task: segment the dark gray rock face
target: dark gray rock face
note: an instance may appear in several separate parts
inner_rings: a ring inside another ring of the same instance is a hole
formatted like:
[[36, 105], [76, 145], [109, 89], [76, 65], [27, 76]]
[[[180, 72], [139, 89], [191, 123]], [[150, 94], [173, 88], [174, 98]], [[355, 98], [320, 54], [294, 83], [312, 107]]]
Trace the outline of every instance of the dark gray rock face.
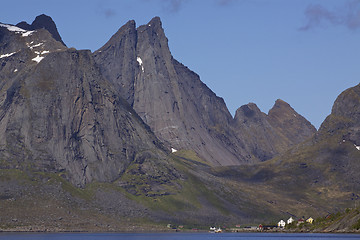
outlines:
[[217, 96], [201, 82], [197, 75], [178, 62], [172, 57], [168, 47], [168, 41], [165, 35], [159, 18], [155, 17], [147, 24], [136, 29], [134, 21], [130, 21], [117, 32], [104, 46], [94, 53], [95, 59], [101, 68], [103, 75], [115, 85], [139, 115], [151, 128], [158, 138], [168, 143], [168, 148], [172, 147], [176, 149], [192, 149], [211, 163], [217, 165], [229, 165], [238, 164], [244, 160], [236, 156], [236, 150], [213, 135], [223, 135], [224, 140], [228, 138], [226, 134], [222, 134], [222, 126], [227, 125], [233, 120], [223, 100]]
[[360, 146], [360, 84], [346, 90], [340, 94], [334, 103], [331, 114], [327, 117], [320, 127], [318, 137], [319, 138], [330, 135], [330, 136], [338, 134], [342, 135], [343, 140], [352, 142], [355, 146]]
[[31, 31], [44, 28], [45, 29], [50, 33], [55, 40], [60, 42], [65, 46], [66, 46], [61, 37], [58, 31], [55, 23], [52, 19], [52, 18], [44, 14], [37, 16], [31, 25], [26, 22], [21, 22], [16, 25], [16, 26], [21, 28], [25, 30]]
[[82, 186], [94, 180], [110, 182], [116, 180], [132, 162], [143, 162], [149, 158], [161, 161], [166, 158], [162, 145], [127, 102], [119, 97], [119, 93], [102, 76], [94, 61], [90, 51], [77, 51], [73, 49], [67, 49], [44, 29], [37, 30], [33, 32], [24, 31], [9, 31], [14, 26], [2, 25], [0, 29], [0, 77], [1, 81], [0, 90], [0, 153], [1, 168], [14, 168], [61, 172], [75, 185]]
[[[160, 19], [156, 17], [146, 25], [135, 28], [135, 21], [130, 21], [124, 26], [100, 49], [93, 54], [88, 51], [79, 51], [68, 49], [44, 28], [29, 31], [13, 26], [4, 24], [0, 24], [0, 135], [0, 159], [2, 168], [37, 169], [47, 171], [62, 171], [72, 183], [82, 186], [91, 181], [113, 181], [120, 177], [130, 164], [148, 162], [142, 167], [151, 168], [152, 163], [166, 165], [166, 149], [158, 139], [164, 142], [167, 149], [189, 149], [194, 151], [211, 165], [236, 165], [266, 160], [311, 135], [315, 129], [286, 103], [278, 101], [268, 115], [263, 113], [253, 104], [245, 105], [238, 110], [234, 120], [230, 114], [222, 98], [217, 97], [206, 85], [201, 82], [199, 76], [174, 59], [171, 55]], [[50, 22], [47, 16], [40, 16], [31, 26], [48, 26], [43, 21]], [[179, 176], [166, 166], [164, 172], [169, 171], [170, 178]]]
[[[274, 148], [264, 137], [262, 142], [257, 142], [259, 133], [262, 136], [270, 136], [266, 139], [278, 139], [272, 127], [262, 126], [254, 132], [252, 126], [241, 123], [240, 119], [233, 119], [222, 98], [217, 97], [206, 85], [201, 82], [199, 76], [173, 58], [168, 47], [168, 41], [165, 35], [159, 18], [155, 17], [147, 24], [136, 28], [134, 21], [130, 21], [117, 32], [104, 46], [94, 53], [95, 60], [99, 65], [104, 76], [118, 88], [122, 95], [133, 107], [138, 114], [151, 128], [158, 138], [167, 143], [169, 148], [194, 150], [197, 154], [213, 165], [236, 165], [246, 163], [251, 163], [270, 158], [276, 154], [280, 148]], [[304, 139], [303, 135], [287, 144], [288, 137], [284, 136], [282, 140], [284, 148]], [[316, 131], [312, 124], [306, 126], [304, 135], [308, 137]], [[271, 121], [276, 125], [278, 121], [276, 114], [271, 114], [275, 119]], [[297, 128], [301, 129], [305, 126], [300, 124]], [[249, 135], [252, 140], [248, 141]]]
[[299, 114], [287, 103], [279, 99], [275, 104], [268, 114], [262, 113], [255, 103], [251, 103], [240, 107], [237, 111], [234, 119], [236, 132], [239, 138], [246, 139], [246, 146], [248, 150], [254, 158], [264, 161], [269, 159], [287, 150], [291, 147], [313, 136], [316, 131], [315, 127], [303, 117]]
[[316, 131], [315, 127], [308, 121], [304, 117], [299, 114], [287, 103], [282, 100], [278, 99], [273, 107], [268, 114], [268, 120], [272, 126], [280, 132], [287, 140], [291, 145], [294, 145], [302, 142], [306, 139], [312, 136]]

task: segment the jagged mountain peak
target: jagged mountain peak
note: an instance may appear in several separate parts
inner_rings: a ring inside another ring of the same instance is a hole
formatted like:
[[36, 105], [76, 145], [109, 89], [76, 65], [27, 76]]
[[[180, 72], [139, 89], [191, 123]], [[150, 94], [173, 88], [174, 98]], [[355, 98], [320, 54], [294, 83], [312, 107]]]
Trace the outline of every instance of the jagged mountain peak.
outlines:
[[26, 30], [16, 26], [7, 24], [0, 24], [0, 81], [10, 79], [20, 73], [24, 69], [37, 64], [45, 58], [50, 53], [58, 51], [62, 51], [67, 48], [58, 41], [56, 41], [46, 29]]
[[21, 28], [26, 30], [31, 31], [44, 28], [45, 29], [50, 33], [55, 40], [60, 42], [65, 46], [66, 46], [61, 37], [58, 31], [55, 23], [51, 17], [44, 14], [40, 14], [42, 15], [37, 16], [31, 25], [24, 21], [21, 22], [16, 25], [17, 26]]
[[264, 117], [264, 115], [255, 103], [248, 103], [238, 108], [235, 114], [234, 120], [239, 124], [244, 123], [251, 119], [253, 121], [259, 120]]
[[[126, 44], [125, 42], [129, 40], [129, 38], [131, 39], [135, 39], [136, 35], [136, 22], [133, 20], [129, 20], [129, 21], [118, 29], [118, 30], [103, 47], [94, 52], [95, 56], [97, 55], [101, 55], [101, 52], [110, 48], [115, 48], [115, 49], [119, 48], [121, 44]], [[121, 58], [120, 54], [124, 54], [119, 52], [119, 56], [116, 56], [116, 58]]]
[[307, 124], [307, 125], [315, 131], [315, 127], [312, 126], [312, 124], [299, 114], [292, 108], [290, 104], [281, 99], [277, 99], [273, 107], [269, 110], [268, 114], [268, 118], [273, 122], [275, 121], [279, 124], [281, 124], [287, 121], [300, 121]]
[[[332, 112], [331, 113], [335, 115], [340, 115], [344, 116], [349, 117], [359, 116], [360, 111], [360, 84], [357, 85], [346, 90], [341, 93], [336, 99], [332, 108]], [[360, 120], [360, 117], [359, 117], [355, 120]]]
[[139, 26], [138, 30], [143, 31], [145, 29], [150, 29], [148, 28], [152, 29], [159, 30], [163, 31], [162, 25], [162, 21], [161, 21], [160, 17], [157, 16], [153, 18], [148, 22], [149, 23]]
[[243, 138], [246, 137], [248, 151], [254, 156], [261, 161], [267, 160], [284, 151], [294, 145], [303, 141], [313, 135], [317, 130], [304, 118], [295, 111], [289, 104], [279, 98], [270, 110], [268, 115], [260, 111], [256, 104], [250, 103], [242, 106], [237, 110], [234, 118], [235, 130], [239, 138]]
[[[121, 94], [135, 110], [139, 115], [151, 128], [158, 138], [177, 149], [191, 149], [212, 164], [217, 165], [235, 165], [267, 159], [279, 152], [274, 150], [271, 146], [264, 151], [257, 151], [267, 144], [260, 145], [244, 140], [248, 137], [241, 129], [246, 128], [250, 136], [254, 134], [250, 129], [259, 125], [267, 132], [264, 140], [278, 137], [271, 128], [266, 116], [253, 102], [239, 108], [233, 120], [223, 100], [202, 83], [199, 77], [186, 67], [174, 59], [171, 54], [166, 36], [159, 17], [155, 17], [146, 24], [136, 28], [133, 21], [127, 23], [101, 48], [94, 53], [95, 60], [98, 64], [104, 76], [118, 88]], [[288, 145], [284, 143], [288, 140], [284, 138], [279, 149], [284, 150]], [[274, 106], [283, 108], [283, 103], [279, 100]], [[235, 126], [239, 131], [231, 129]], [[255, 150], [248, 150], [255, 147]], [[245, 126], [240, 126], [246, 122]]]
[[282, 118], [286, 117], [287, 118], [292, 117], [296, 117], [297, 113], [296, 112], [288, 103], [283, 100], [279, 99], [278, 98], [275, 102], [275, 103], [271, 109], [269, 110], [268, 115], [270, 117], [278, 118]]
[[129, 20], [127, 23], [120, 27], [118, 31], [113, 35], [115, 36], [119, 36], [120, 34], [120, 36], [125, 33], [129, 33], [127, 32], [132, 31], [136, 29], [136, 24], [135, 20]]
[[273, 108], [282, 107], [290, 107], [290, 104], [289, 104], [285, 101], [281, 99], [277, 99], [275, 102], [274, 106], [273, 107]]
[[157, 17], [152, 18], [148, 24], [145, 26], [152, 27], [154, 29], [158, 29], [163, 30], [162, 26], [162, 22], [160, 18], [161, 17], [155, 16]]
[[156, 25], [160, 25], [161, 27], [162, 23], [161, 20], [159, 16], [157, 16], [153, 17], [150, 21], [149, 24]]
[[324, 136], [326, 137], [334, 135], [340, 135], [342, 139], [340, 140], [349, 140], [358, 146], [360, 145], [360, 84], [345, 90], [338, 96], [333, 105], [331, 113], [325, 120], [321, 125], [318, 132], [318, 137]]

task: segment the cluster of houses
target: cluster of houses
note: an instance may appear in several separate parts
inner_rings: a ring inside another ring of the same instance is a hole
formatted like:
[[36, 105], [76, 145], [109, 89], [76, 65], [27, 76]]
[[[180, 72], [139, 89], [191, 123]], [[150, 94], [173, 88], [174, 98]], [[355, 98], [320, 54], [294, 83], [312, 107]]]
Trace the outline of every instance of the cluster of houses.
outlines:
[[296, 221], [293, 217], [291, 217], [285, 222], [284, 220], [280, 220], [277, 224], [278, 225], [264, 225], [260, 224], [259, 226], [248, 226], [241, 228], [240, 225], [236, 225], [236, 228], [228, 229], [233, 232], [252, 231], [264, 231], [273, 230], [278, 231], [276, 230], [285, 228], [286, 225], [295, 224], [298, 226], [301, 224], [306, 223], [313, 224], [314, 220], [312, 217], [311, 217], [307, 219], [301, 218]]
[[[311, 216], [307, 219], [301, 218], [296, 221], [293, 217], [291, 217], [285, 222], [284, 220], [280, 220], [277, 224], [278, 225], [264, 225], [260, 224], [259, 226], [248, 226], [241, 228], [241, 226], [237, 224], [235, 228], [229, 228], [223, 227], [228, 231], [234, 232], [251, 231], [264, 231], [273, 230], [277, 231], [279, 228], [281, 229], [285, 228], [286, 225], [296, 224], [298, 226], [305, 223], [313, 224], [314, 220]], [[210, 227], [209, 232], [214, 233], [221, 233], [224, 231], [219, 227]], [[184, 226], [181, 225], [177, 227], [170, 224], [169, 225], [168, 223], [167, 228], [172, 229], [179, 231], [183, 230]], [[198, 229], [191, 229], [194, 231], [198, 231]]]
[[[284, 220], [280, 220], [278, 223], [278, 227], [283, 228], [288, 224], [288, 225], [293, 223], [296, 221], [291, 217], [287, 220], [286, 224]], [[297, 225], [299, 225], [306, 222], [312, 224], [314, 220], [312, 217], [309, 217], [309, 218], [305, 220], [304, 218], [301, 218], [297, 220]]]
[[280, 220], [277, 225], [277, 226], [268, 225], [264, 225], [264, 226], [260, 224], [257, 230], [261, 230], [259, 231], [266, 230], [270, 230], [276, 228], [285, 228], [286, 225], [289, 225], [294, 223], [295, 221], [297, 226], [298, 226], [303, 223], [307, 223], [312, 224], [314, 221], [315, 220], [311, 217], [305, 220], [304, 218], [301, 218], [296, 221], [291, 217], [285, 222], [284, 220]]

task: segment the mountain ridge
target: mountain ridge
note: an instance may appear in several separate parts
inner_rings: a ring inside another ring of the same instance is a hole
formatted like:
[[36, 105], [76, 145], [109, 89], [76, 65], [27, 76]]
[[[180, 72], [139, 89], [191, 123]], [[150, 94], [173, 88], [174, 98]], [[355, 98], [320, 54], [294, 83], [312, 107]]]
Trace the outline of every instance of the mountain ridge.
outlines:
[[[251, 149], [255, 146], [249, 146], [240, 131], [235, 134], [237, 126], [233, 124], [234, 120], [226, 106], [224, 100], [218, 96], [201, 81], [199, 76], [188, 68], [173, 58], [169, 49], [167, 40], [159, 17], [154, 17], [149, 23], [136, 28], [134, 21], [129, 21], [102, 47], [94, 53], [95, 60], [99, 65], [104, 75], [119, 88], [124, 97], [140, 116], [148, 124], [159, 139], [167, 143], [171, 148], [180, 149], [191, 149], [210, 164], [219, 165], [229, 165], [250, 164], [261, 160], [257, 154], [253, 154]], [[301, 128], [308, 128], [306, 136], [300, 135], [299, 139], [304, 140], [316, 131], [311, 124], [298, 126]], [[278, 153], [279, 148], [269, 154], [268, 149], [263, 149], [266, 155], [272, 156]], [[286, 149], [292, 144], [284, 144]]]
[[45, 29], [52, 35], [54, 39], [60, 42], [65, 46], [66, 46], [61, 37], [58, 31], [54, 21], [53, 22], [52, 18], [44, 14], [40, 14], [42, 15], [37, 16], [31, 25], [24, 21], [17, 24], [15, 25], [25, 30], [31, 31], [40, 29], [44, 28]]
[[155, 17], [147, 24], [137, 27], [134, 21], [129, 21], [97, 51], [69, 49], [56, 39], [46, 28], [27, 30], [4, 24], [0, 25], [0, 205], [1, 229], [23, 226], [30, 229], [73, 230], [95, 229], [101, 231], [115, 231], [136, 223], [164, 226], [168, 223], [198, 227], [227, 224], [273, 222], [285, 216], [321, 216], [352, 204], [359, 192], [358, 182], [359, 164], [359, 85], [343, 92], [334, 103], [333, 111], [318, 131], [288, 104], [278, 99], [266, 115], [253, 102], [239, 107], [233, 118], [229, 112], [224, 101], [203, 83], [198, 75], [172, 57], [160, 18]]

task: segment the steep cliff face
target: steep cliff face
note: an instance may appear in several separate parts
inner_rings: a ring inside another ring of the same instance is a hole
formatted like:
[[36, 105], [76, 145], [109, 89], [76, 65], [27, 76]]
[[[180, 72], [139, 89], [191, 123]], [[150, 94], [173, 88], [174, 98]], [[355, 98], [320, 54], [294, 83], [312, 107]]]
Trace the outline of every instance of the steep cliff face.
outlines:
[[275, 168], [279, 169], [276, 174], [277, 178], [270, 182], [275, 185], [283, 186], [283, 191], [287, 191], [291, 194], [297, 194], [298, 191], [309, 192], [313, 192], [315, 197], [308, 199], [314, 201], [320, 200], [327, 205], [332, 208], [334, 212], [341, 211], [347, 207], [353, 207], [360, 194], [360, 148], [359, 144], [360, 138], [360, 84], [342, 92], [335, 101], [331, 113], [322, 124], [318, 132], [308, 141], [298, 145], [295, 149], [279, 156], [274, 159], [267, 162], [263, 166], [270, 171]]
[[95, 60], [100, 66], [104, 75], [118, 87], [123, 96], [160, 139], [166, 142], [169, 148], [182, 149], [192, 149], [211, 164], [220, 165], [232, 165], [246, 162], [241, 153], [242, 149], [230, 145], [238, 144], [226, 127], [233, 120], [223, 100], [217, 96], [200, 81], [200, 77], [178, 62], [172, 57], [168, 47], [168, 41], [165, 35], [159, 18], [155, 17], [146, 25], [135, 28], [135, 23], [131, 21], [121, 28], [104, 46], [94, 53]]
[[[215, 95], [200, 79], [197, 75], [172, 57], [159, 18], [155, 18], [146, 25], [137, 28], [132, 20], [123, 27], [100, 49], [94, 53], [67, 48], [44, 28], [29, 30], [0, 23], [0, 209], [5, 217], [4, 226], [41, 226], [46, 222], [52, 229], [85, 230], [113, 231], [124, 225], [123, 219], [132, 226], [145, 218], [152, 222], [171, 222], [208, 225], [216, 223], [230, 225], [238, 222], [271, 221], [283, 217], [284, 213], [301, 216], [310, 212], [312, 216], [324, 214], [344, 206], [348, 207], [359, 195], [360, 123], [360, 85], [345, 91], [336, 100], [331, 114], [324, 122], [313, 138], [287, 151], [292, 146], [309, 138], [315, 131], [314, 127], [282, 100], [278, 100], [268, 114], [262, 113], [255, 104], [247, 104], [238, 109], [233, 120], [223, 100]], [[202, 159], [187, 150], [168, 154], [171, 148], [194, 150]], [[72, 184], [84, 188], [78, 189], [62, 178], [70, 180]], [[109, 226], [108, 221], [118, 224], [115, 228]], [[11, 221], [16, 214], [19, 222]], [[43, 205], [50, 206], [45, 211]], [[85, 186], [94, 181], [98, 183]]]
[[343, 187], [350, 191], [360, 191], [359, 187], [360, 157], [360, 84], [342, 92], [335, 101], [331, 113], [321, 125], [317, 134], [314, 140], [314, 147], [319, 151], [311, 151], [312, 158], [317, 162], [328, 165], [332, 173], [340, 183], [343, 183]]
[[94, 61], [90, 51], [79, 51], [72, 49], [67, 49], [44, 29], [29, 32], [3, 23], [0, 27], [0, 50], [1, 60], [0, 74], [1, 78], [0, 101], [0, 149], [1, 168], [15, 168], [62, 172], [74, 185], [83, 186], [93, 180], [111, 182], [118, 178], [132, 162], [142, 163], [148, 159], [164, 159], [167, 155], [162, 149], [162, 145], [126, 101], [119, 97], [119, 93], [101, 75]]
[[349, 140], [356, 145], [360, 145], [360, 84], [346, 90], [340, 94], [334, 103], [331, 114], [327, 117], [320, 127], [319, 132], [319, 137], [330, 135], [331, 136], [338, 134], [342, 134], [343, 140]]
[[[209, 163], [213, 165], [237, 165], [247, 163], [252, 163], [268, 159], [310, 136], [315, 132], [315, 128], [289, 106], [285, 108], [279, 101], [267, 117], [257, 109], [255, 115], [259, 115], [260, 123], [251, 123], [252, 119], [246, 115], [246, 107], [241, 108], [234, 120], [228, 110], [222, 98], [217, 97], [200, 79], [198, 75], [174, 59], [168, 47], [168, 41], [166, 37], [159, 18], [155, 17], [147, 24], [136, 28], [134, 21], [130, 21], [119, 30], [104, 46], [94, 53], [95, 60], [99, 65], [104, 76], [116, 86], [124, 97], [140, 116], [151, 128], [158, 138], [167, 143], [168, 148], [183, 149], [189, 149], [194, 151]], [[298, 121], [293, 115], [299, 116]], [[243, 110], [245, 115], [241, 117]]]
[[29, 31], [14, 26], [2, 24], [0, 28], [1, 92], [0, 130], [4, 137], [1, 139], [3, 166], [65, 171], [73, 183], [82, 186], [94, 180], [103, 181], [112, 181], [120, 176], [131, 163], [139, 159], [163, 159], [165, 154], [158, 139], [164, 142], [167, 148], [193, 150], [211, 165], [236, 165], [266, 160], [287, 149], [294, 144], [303, 140], [315, 130], [286, 103], [278, 101], [268, 115], [264, 114], [254, 105], [243, 106], [238, 111], [234, 120], [229, 113], [223, 100], [215, 95], [205, 84], [201, 82], [199, 76], [174, 59], [171, 55], [160, 19], [156, 17], [147, 24], [136, 28], [134, 21], [130, 21], [124, 26], [100, 49], [93, 54], [88, 51], [77, 51], [66, 47], [46, 29], [57, 30], [50, 17], [42, 15], [35, 20], [32, 25], [21, 24], [34, 30]]
[[282, 135], [287, 139], [289, 145], [294, 145], [302, 142], [313, 135], [316, 131], [315, 127], [307, 120], [302, 116], [295, 111], [289, 104], [284, 101], [279, 99], [275, 103], [275, 104], [268, 114], [268, 120], [271, 125]]
[[247, 150], [254, 158], [263, 161], [270, 159], [280, 153], [284, 152], [293, 146], [313, 136], [316, 130], [307, 120], [291, 108], [289, 104], [280, 99], [275, 102], [273, 108], [269, 111], [268, 115], [260, 111], [260, 109], [253, 103], [248, 104], [241, 107], [237, 110], [234, 120], [234, 125], [235, 131], [238, 137], [247, 140], [246, 144]]

